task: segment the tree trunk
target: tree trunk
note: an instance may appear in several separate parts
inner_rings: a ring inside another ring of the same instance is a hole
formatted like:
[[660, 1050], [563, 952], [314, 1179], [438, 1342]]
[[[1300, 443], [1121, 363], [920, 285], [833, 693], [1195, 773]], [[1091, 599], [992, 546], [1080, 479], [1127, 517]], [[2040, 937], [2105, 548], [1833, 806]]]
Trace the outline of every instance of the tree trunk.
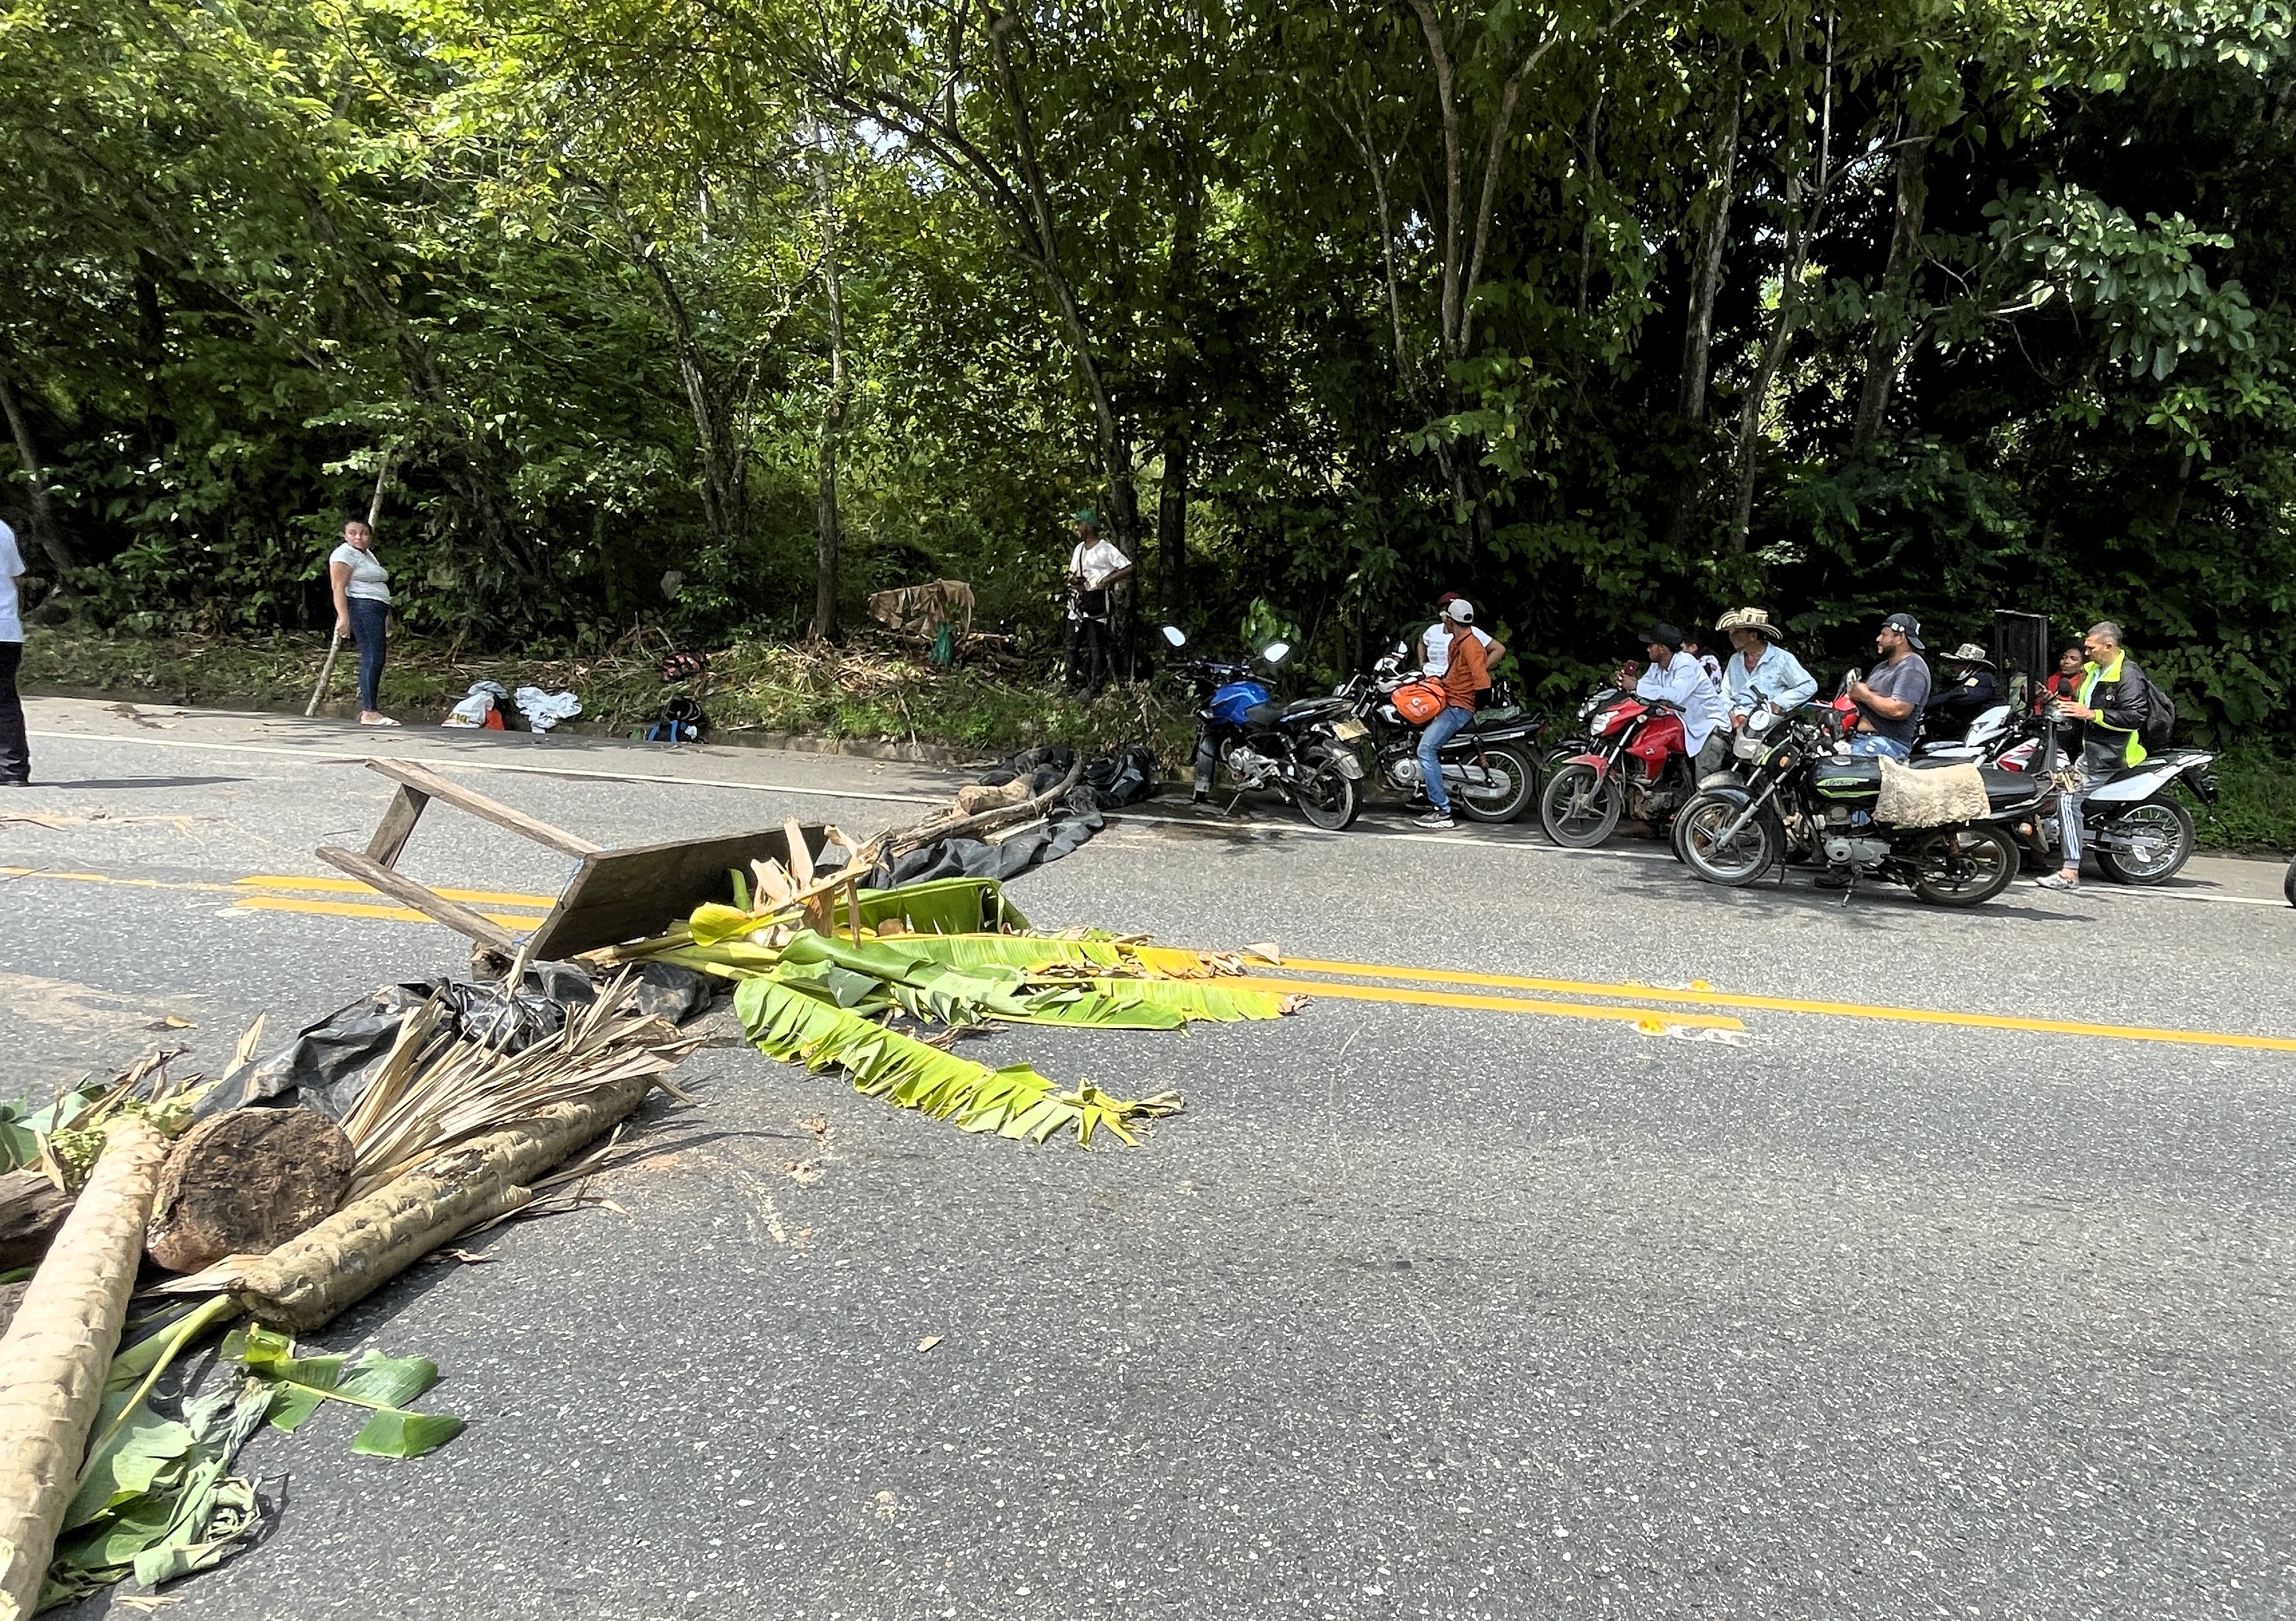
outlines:
[[1585, 152], [1589, 187], [1586, 218], [1582, 225], [1581, 250], [1577, 283], [1576, 314], [1582, 321], [1587, 314], [1593, 250], [1592, 233], [1595, 217], [1595, 186], [1600, 184], [1602, 174], [1599, 154], [1600, 119], [1608, 87], [1599, 92], [1588, 113]]
[[1790, 125], [1792, 143], [1800, 149], [1786, 169], [1784, 192], [1785, 240], [1782, 257], [1779, 307], [1755, 375], [1742, 402], [1737, 428], [1738, 486], [1729, 540], [1731, 554], [1742, 557], [1746, 550], [1759, 469], [1758, 449], [1767, 395], [1802, 319], [1802, 282], [1810, 237], [1817, 227], [1833, 178], [1830, 145], [1833, 118], [1833, 21], [1829, 18], [1819, 137], [1813, 151], [1808, 143], [1808, 107], [1797, 97]]
[[829, 347], [830, 377], [819, 427], [816, 491], [816, 586], [809, 634], [819, 641], [834, 641], [839, 635], [839, 572], [841, 536], [837, 483], [841, 438], [849, 392], [843, 317], [840, 250], [841, 220], [830, 172], [825, 133], [816, 127], [818, 140], [816, 172], [823, 234], [822, 274], [824, 313]]
[[1038, 159], [1032, 121], [1011, 58], [1010, 36], [1021, 24], [1019, 12], [1010, 9], [991, 12], [986, 30], [999, 92], [1013, 123], [1015, 159], [1026, 196], [1027, 216], [1020, 222], [1036, 248], [1032, 256], [1070, 338], [1072, 354], [1092, 405], [1113, 525], [1111, 538], [1127, 557], [1137, 559], [1139, 536], [1136, 496], [1128, 439], [1120, 427], [1081, 305], [1062, 263], [1052, 203]]
[[1177, 423], [1168, 430], [1162, 446], [1162, 479], [1159, 493], [1157, 538], [1158, 576], [1161, 611], [1167, 622], [1177, 624], [1185, 614], [1187, 600], [1185, 524], [1192, 449], [1191, 436], [1184, 426]]
[[1866, 359], [1866, 369], [1849, 452], [1852, 459], [1865, 459], [1879, 438], [1896, 379], [1905, 363], [1909, 295], [1920, 251], [1926, 191], [1925, 167], [1930, 135], [1916, 127], [1897, 153], [1893, 226], [1881, 297], [1876, 302]]
[[1710, 349], [1715, 307], [1723, 281], [1730, 218], [1734, 195], [1734, 171], [1744, 94], [1742, 82], [1734, 88], [1712, 168], [1710, 210], [1698, 245], [1681, 371], [1678, 400], [1678, 413], [1691, 423], [1703, 423], [1707, 411]]
[[58, 1190], [45, 1175], [27, 1169], [0, 1174], [0, 1271], [9, 1271], [38, 1262], [71, 1208], [74, 1196]]
[[1185, 609], [1187, 568], [1185, 523], [1194, 427], [1193, 417], [1196, 384], [1194, 355], [1188, 340], [1190, 297], [1197, 278], [1203, 196], [1198, 150], [1183, 141], [1175, 147], [1175, 218], [1163, 298], [1167, 338], [1164, 363], [1165, 418], [1160, 448], [1162, 467], [1157, 510], [1157, 581], [1161, 611], [1168, 622], [1177, 623]]
[[[29, 425], [4, 368], [0, 368], [0, 411], [4, 411], [27, 484], [32, 535], [60, 576], [79, 566], [72, 548], [55, 530], [49, 488]], [[59, 578], [58, 589], [68, 589], [68, 581]]]
[[158, 1129], [142, 1117], [126, 1117], [111, 1124], [86, 1184], [36, 1273], [0, 1345], [0, 1618], [29, 1617], [36, 1609], [55, 1539], [71, 1500], [143, 1255], [145, 1225], [168, 1143]]

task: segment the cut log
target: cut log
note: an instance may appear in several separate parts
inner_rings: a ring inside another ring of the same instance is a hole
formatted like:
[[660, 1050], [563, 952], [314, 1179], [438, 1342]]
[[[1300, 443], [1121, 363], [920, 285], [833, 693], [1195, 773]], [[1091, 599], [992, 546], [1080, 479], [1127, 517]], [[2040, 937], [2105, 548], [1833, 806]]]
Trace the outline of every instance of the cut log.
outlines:
[[310, 1109], [237, 1109], [200, 1123], [174, 1145], [162, 1169], [146, 1249], [157, 1265], [177, 1273], [197, 1272], [227, 1255], [267, 1253], [334, 1213], [348, 1186], [356, 1154], [349, 1139], [337, 1124]]
[[226, 1285], [242, 1308], [267, 1325], [299, 1332], [317, 1329], [444, 1242], [529, 1200], [529, 1183], [602, 1134], [636, 1108], [656, 1080], [651, 1074], [611, 1083], [580, 1101], [552, 1106], [526, 1121], [444, 1150], [270, 1253], [245, 1263]]
[[21, 1170], [0, 1175], [0, 1272], [36, 1264], [45, 1252], [73, 1204], [75, 1196], [60, 1191], [45, 1175], [37, 1172]]
[[127, 1116], [111, 1122], [90, 1178], [30, 1283], [0, 1346], [0, 1621], [20, 1621], [36, 1610], [57, 1532], [71, 1498], [142, 1257], [144, 1232], [167, 1145], [159, 1130], [142, 1116]]

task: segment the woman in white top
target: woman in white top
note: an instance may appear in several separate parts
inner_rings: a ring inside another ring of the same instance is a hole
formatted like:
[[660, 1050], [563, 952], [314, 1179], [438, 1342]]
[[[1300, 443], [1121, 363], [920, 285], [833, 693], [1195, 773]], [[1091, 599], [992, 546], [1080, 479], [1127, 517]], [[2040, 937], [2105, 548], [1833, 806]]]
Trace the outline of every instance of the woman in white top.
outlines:
[[336, 616], [335, 634], [352, 634], [359, 652], [359, 724], [376, 726], [394, 726], [399, 724], [380, 712], [378, 689], [388, 643], [391, 602], [388, 571], [373, 553], [372, 531], [365, 520], [355, 518], [344, 523], [341, 543], [330, 556], [330, 570]]

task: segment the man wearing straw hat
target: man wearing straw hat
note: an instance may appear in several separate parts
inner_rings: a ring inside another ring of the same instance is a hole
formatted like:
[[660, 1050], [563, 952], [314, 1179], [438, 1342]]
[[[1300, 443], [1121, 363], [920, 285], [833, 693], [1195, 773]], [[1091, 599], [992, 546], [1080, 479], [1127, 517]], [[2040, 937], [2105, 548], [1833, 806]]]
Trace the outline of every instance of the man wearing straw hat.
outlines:
[[1986, 650], [1973, 643], [1964, 643], [1941, 661], [1942, 669], [1937, 684], [1924, 707], [1927, 729], [1936, 736], [1948, 727], [1959, 736], [1987, 709], [2004, 702], [2000, 681]]
[[1800, 708], [1816, 697], [1816, 681], [1782, 644], [1779, 634], [1764, 608], [1742, 607], [1722, 615], [1715, 628], [1727, 634], [1735, 651], [1723, 670], [1722, 694], [1733, 730], [1742, 728], [1749, 715], [1766, 703], [1785, 712]]

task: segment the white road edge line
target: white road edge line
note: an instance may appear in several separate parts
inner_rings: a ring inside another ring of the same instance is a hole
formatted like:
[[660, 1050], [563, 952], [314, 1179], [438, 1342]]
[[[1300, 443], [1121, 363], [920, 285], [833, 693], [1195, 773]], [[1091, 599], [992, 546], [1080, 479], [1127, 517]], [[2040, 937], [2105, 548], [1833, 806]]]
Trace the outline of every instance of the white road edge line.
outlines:
[[931, 805], [944, 802], [937, 796], [821, 789], [731, 780], [491, 761], [460, 756], [438, 757], [422, 754], [365, 754], [276, 747], [269, 745], [154, 739], [114, 734], [31, 731], [32, 737], [55, 741], [132, 743], [163, 748], [278, 757], [327, 763], [363, 764], [369, 759], [399, 760], [428, 766], [539, 775], [731, 789], [842, 799]]

